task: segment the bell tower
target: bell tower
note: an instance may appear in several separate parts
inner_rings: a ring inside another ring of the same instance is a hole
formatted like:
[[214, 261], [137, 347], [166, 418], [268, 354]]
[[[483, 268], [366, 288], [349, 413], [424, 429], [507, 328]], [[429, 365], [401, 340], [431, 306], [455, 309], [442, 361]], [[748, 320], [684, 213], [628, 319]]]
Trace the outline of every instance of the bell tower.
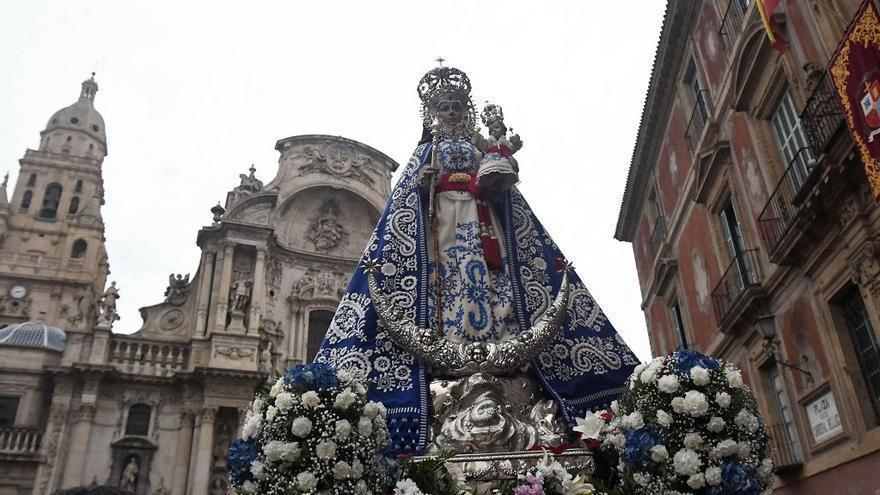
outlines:
[[94, 303], [103, 289], [109, 270], [101, 211], [104, 193], [101, 167], [108, 150], [103, 118], [93, 106], [98, 87], [93, 75], [82, 83], [79, 100], [53, 114], [42, 132], [38, 150], [28, 149], [19, 161], [20, 170], [10, 198], [7, 194], [5, 179], [0, 190], [0, 324], [35, 320], [67, 330], [90, 331], [95, 324]]

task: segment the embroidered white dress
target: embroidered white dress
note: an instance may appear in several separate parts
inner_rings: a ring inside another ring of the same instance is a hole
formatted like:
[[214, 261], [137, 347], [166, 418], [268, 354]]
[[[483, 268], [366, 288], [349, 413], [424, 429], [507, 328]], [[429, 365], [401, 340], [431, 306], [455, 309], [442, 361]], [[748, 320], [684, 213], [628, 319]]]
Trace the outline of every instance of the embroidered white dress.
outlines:
[[[472, 192], [451, 190], [436, 193], [436, 219], [440, 256], [441, 294], [443, 333], [450, 341], [501, 341], [508, 337], [509, 329], [516, 326], [511, 282], [504, 259], [505, 248], [502, 226], [489, 200], [485, 201], [499, 245], [502, 258], [502, 268], [490, 268], [486, 262], [481, 236], [477, 199]], [[441, 174], [462, 173], [477, 175], [482, 155], [476, 145], [466, 139], [445, 139], [438, 142], [437, 157]], [[436, 320], [435, 252], [432, 229], [429, 224], [426, 229], [429, 258], [429, 283], [428, 293], [430, 322]]]

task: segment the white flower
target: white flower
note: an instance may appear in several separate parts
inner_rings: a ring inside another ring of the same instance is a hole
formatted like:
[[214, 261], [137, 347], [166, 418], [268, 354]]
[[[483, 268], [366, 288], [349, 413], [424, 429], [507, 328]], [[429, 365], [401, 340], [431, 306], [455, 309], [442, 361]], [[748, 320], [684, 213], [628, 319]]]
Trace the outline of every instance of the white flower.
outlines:
[[746, 441], [742, 442], [738, 442], [737, 449], [736, 455], [741, 459], [745, 460], [749, 456], [751, 452], [751, 448], [750, 444]]
[[255, 478], [260, 479], [264, 476], [264, 464], [258, 460], [254, 460], [251, 464], [250, 471]]
[[693, 366], [690, 371], [690, 376], [691, 378], [697, 386], [704, 386], [708, 384], [710, 380], [710, 376], [709, 372], [706, 368], [699, 366]]
[[697, 433], [692, 432], [685, 435], [683, 440], [683, 444], [688, 448], [694, 450], [698, 449], [702, 446], [704, 439]]
[[684, 399], [684, 409], [691, 417], [698, 417], [704, 415], [708, 410], [709, 404], [704, 394], [698, 391], [692, 390], [686, 392]]
[[662, 409], [658, 409], [656, 415], [657, 422], [662, 426], [670, 426], [673, 422], [673, 417], [668, 413]]
[[279, 410], [274, 406], [268, 406], [267, 410], [266, 411], [266, 418], [269, 422], [273, 421]]
[[318, 394], [314, 391], [307, 391], [301, 395], [301, 399], [304, 406], [308, 408], [313, 408], [317, 406], [320, 401]]
[[270, 390], [269, 395], [272, 398], [274, 398], [280, 393], [284, 390], [284, 379], [285, 378], [281, 377], [274, 383]]
[[368, 491], [367, 485], [366, 484], [364, 480], [359, 480], [355, 487], [355, 494], [358, 495], [366, 495]]
[[650, 482], [650, 477], [647, 473], [637, 472], [633, 472], [633, 479], [635, 483], [643, 487], [647, 486]]
[[727, 380], [728, 384], [731, 388], [740, 388], [744, 386], [744, 384], [740, 370], [734, 368], [727, 370], [726, 375]]
[[242, 491], [246, 493], [254, 493], [256, 489], [256, 485], [251, 481], [250, 480], [246, 480], [242, 485]]
[[291, 394], [287, 392], [281, 392], [276, 396], [274, 404], [280, 411], [286, 411], [290, 410], [293, 405], [293, 398]]
[[263, 447], [263, 452], [267, 459], [273, 462], [281, 460], [285, 450], [285, 442], [273, 440], [266, 443]]
[[675, 470], [678, 474], [689, 476], [697, 473], [702, 463], [699, 454], [692, 450], [687, 448], [679, 450], [673, 457], [673, 461]]
[[621, 424], [624, 428], [631, 429], [638, 429], [644, 427], [644, 421], [642, 415], [637, 410], [631, 413], [622, 417]]
[[610, 405], [610, 408], [614, 415], [614, 416], [618, 416], [619, 412], [619, 404], [617, 400], [613, 400]]
[[317, 483], [317, 479], [313, 473], [309, 471], [304, 471], [299, 473], [296, 477], [296, 487], [301, 491], [311, 491], [316, 487]]
[[658, 380], [658, 387], [662, 392], [669, 393], [675, 393], [679, 388], [679, 381], [677, 375], [665, 375]]
[[354, 479], [359, 479], [363, 476], [364, 468], [363, 464], [359, 459], [355, 459], [351, 465], [351, 477]]
[[664, 445], [656, 445], [651, 448], [651, 457], [652, 461], [657, 462], [662, 462], [668, 459], [669, 455], [667, 449]]
[[363, 436], [368, 436], [372, 433], [373, 425], [372, 421], [368, 418], [364, 416], [361, 416], [358, 422], [358, 432]]
[[335, 427], [335, 438], [340, 441], [347, 439], [351, 431], [351, 425], [349, 421], [344, 419], [336, 420]]
[[699, 473], [692, 475], [688, 478], [687, 483], [690, 488], [697, 490], [705, 485], [705, 477], [703, 473]]
[[298, 444], [294, 442], [290, 443], [285, 443], [282, 450], [282, 454], [281, 459], [285, 461], [295, 461], [299, 459], [301, 454], [301, 451]]
[[680, 414], [685, 412], [685, 407], [684, 398], [680, 397], [675, 397], [670, 401], [672, 407], [675, 412]]
[[738, 451], [738, 443], [730, 439], [726, 439], [717, 443], [715, 447], [710, 451], [709, 456], [714, 459], [725, 457], [732, 455]]
[[769, 458], [764, 458], [761, 463], [761, 465], [758, 469], [760, 475], [765, 478], [769, 476], [773, 471], [773, 461]]
[[315, 450], [316, 454], [318, 458], [326, 460], [331, 458], [335, 456], [337, 446], [335, 442], [331, 440], [325, 440], [318, 443]]
[[706, 482], [710, 485], [714, 486], [720, 484], [721, 480], [721, 472], [722, 472], [720, 467], [708, 467], [705, 472], [705, 476]]
[[712, 416], [709, 422], [708, 421], [707, 429], [715, 433], [719, 433], [725, 428], [726, 424], [723, 418], [716, 416]]
[[335, 479], [340, 480], [345, 479], [349, 477], [351, 473], [351, 467], [347, 462], [343, 461], [338, 461], [334, 466], [333, 471], [333, 475]]
[[368, 401], [364, 407], [364, 415], [372, 419], [379, 415], [379, 408], [380, 404], [372, 401]]
[[350, 388], [347, 388], [338, 394], [337, 393], [334, 403], [334, 408], [343, 411], [347, 410], [356, 399], [356, 395], [352, 392]]
[[261, 424], [261, 416], [256, 413], [249, 412], [246, 418], [245, 424], [242, 429], [243, 438], [248, 439], [253, 437], [260, 430]]
[[623, 448], [625, 444], [626, 440], [625, 436], [621, 434], [612, 434], [607, 437], [609, 442], [613, 445], [619, 450]]
[[645, 383], [649, 384], [654, 382], [661, 366], [662, 362], [662, 358], [656, 358], [650, 362], [642, 372], [640, 376], [640, 380]]
[[732, 398], [727, 392], [721, 392], [716, 394], [715, 398], [715, 402], [723, 409], [724, 409], [730, 406]]
[[412, 479], [408, 478], [404, 480], [399, 480], [396, 484], [392, 495], [422, 495], [423, 493]]
[[295, 418], [291, 425], [291, 432], [295, 435], [301, 438], [304, 438], [308, 436], [312, 430], [312, 424], [311, 420], [303, 416]]
[[634, 377], [633, 380], [637, 379], [640, 375], [642, 371], [646, 368], [647, 365], [645, 363], [641, 363], [637, 365], [633, 371], [631, 376]]
[[741, 409], [737, 414], [733, 422], [738, 426], [744, 428], [751, 433], [754, 433], [759, 428], [759, 424], [756, 416], [750, 412], [745, 409]]
[[588, 411], [584, 418], [576, 418], [577, 425], [573, 428], [574, 431], [582, 433], [582, 439], [598, 439], [600, 436], [605, 424], [604, 420], [598, 415], [592, 412]]

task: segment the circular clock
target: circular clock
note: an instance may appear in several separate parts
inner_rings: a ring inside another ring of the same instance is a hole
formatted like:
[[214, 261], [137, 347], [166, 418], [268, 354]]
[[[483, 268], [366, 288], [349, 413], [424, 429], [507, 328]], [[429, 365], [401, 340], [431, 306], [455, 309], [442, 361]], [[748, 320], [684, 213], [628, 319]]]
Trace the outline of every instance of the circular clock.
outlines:
[[18, 285], [14, 285], [16, 286], [11, 287], [9, 291], [10, 296], [14, 298], [19, 299], [23, 298], [27, 294], [27, 290], [24, 286]]

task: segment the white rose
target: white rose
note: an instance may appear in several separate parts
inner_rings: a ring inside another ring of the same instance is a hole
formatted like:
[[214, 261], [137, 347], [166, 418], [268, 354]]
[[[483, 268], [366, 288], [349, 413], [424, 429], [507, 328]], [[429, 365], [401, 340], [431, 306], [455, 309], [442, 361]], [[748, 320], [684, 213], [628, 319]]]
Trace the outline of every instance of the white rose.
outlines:
[[252, 461], [250, 471], [255, 478], [260, 479], [264, 476], [264, 464], [258, 460]]
[[641, 363], [635, 367], [632, 374], [633, 380], [637, 379], [641, 373], [646, 367], [646, 363]]
[[686, 392], [684, 399], [684, 409], [691, 417], [698, 417], [704, 415], [708, 410], [709, 405], [704, 394], [698, 391], [692, 390]]
[[685, 412], [684, 398], [680, 397], [676, 397], [671, 400], [671, 405], [674, 411], [675, 412], [680, 414]]
[[683, 442], [686, 447], [690, 449], [695, 450], [699, 449], [702, 445], [704, 440], [698, 433], [693, 433], [693, 432], [685, 435]]
[[274, 404], [280, 411], [286, 411], [290, 410], [293, 405], [293, 398], [291, 394], [287, 392], [281, 392], [276, 396]]
[[294, 419], [291, 426], [291, 432], [295, 435], [301, 438], [304, 438], [308, 436], [312, 430], [312, 422], [306, 417], [301, 416]]
[[690, 369], [690, 376], [696, 385], [700, 386], [704, 386], [708, 384], [710, 380], [710, 375], [709, 371], [705, 368], [698, 366], [696, 366]]
[[297, 488], [301, 491], [310, 491], [314, 489], [317, 484], [317, 479], [313, 473], [309, 471], [305, 471], [299, 473], [296, 477], [296, 484]]
[[272, 398], [274, 398], [280, 393], [284, 390], [284, 380], [282, 376], [274, 383], [270, 390], [269, 395]]
[[677, 375], [667, 375], [662, 377], [658, 381], [658, 387], [662, 392], [669, 393], [675, 393], [679, 388], [679, 381]]
[[251, 481], [250, 480], [246, 480], [242, 485], [242, 491], [245, 493], [254, 493], [256, 489], [256, 485]]
[[304, 406], [308, 408], [312, 408], [316, 407], [319, 403], [320, 399], [318, 395], [315, 391], [307, 391], [301, 395], [301, 399]]
[[625, 436], [621, 434], [613, 434], [608, 436], [608, 441], [613, 445], [619, 450], [623, 448], [625, 444], [626, 440]]
[[364, 467], [360, 460], [356, 459], [352, 462], [351, 469], [351, 477], [355, 479], [360, 479], [363, 475]]
[[372, 419], [379, 415], [379, 404], [375, 402], [371, 401], [367, 402], [364, 408], [364, 415]]
[[675, 470], [678, 474], [689, 476], [697, 473], [702, 463], [699, 454], [692, 450], [687, 448], [679, 450], [673, 457], [673, 461]]
[[610, 405], [611, 410], [614, 414], [614, 416], [618, 416], [619, 412], [619, 404], [617, 400], [613, 400]]
[[640, 376], [640, 380], [645, 383], [649, 384], [656, 381], [657, 375], [661, 366], [661, 362], [656, 359], [649, 363], [648, 366], [642, 372]]
[[337, 446], [335, 442], [331, 440], [325, 440], [318, 443], [315, 450], [316, 454], [319, 459], [327, 460], [333, 458], [335, 455]]
[[737, 446], [737, 450], [736, 454], [739, 458], [744, 460], [749, 457], [751, 451], [751, 447], [747, 441], [743, 442], [739, 442]]
[[253, 437], [260, 430], [261, 422], [261, 416], [256, 413], [248, 413], [245, 423], [242, 429], [243, 438], [248, 439]]
[[750, 412], [742, 408], [737, 414], [733, 422], [738, 426], [745, 429], [753, 434], [759, 428], [759, 424], [756, 416]]
[[710, 431], [717, 433], [721, 432], [725, 428], [726, 424], [723, 418], [717, 416], [713, 416], [708, 423], [707, 428]]
[[367, 495], [368, 489], [366, 484], [364, 480], [359, 480], [355, 487], [355, 494], [358, 495]]
[[633, 411], [635, 412], [629, 414], [622, 417], [621, 424], [624, 428], [631, 429], [638, 429], [644, 427], [644, 421], [642, 415], [637, 411]]
[[710, 451], [709, 456], [714, 459], [725, 457], [732, 455], [738, 451], [738, 443], [730, 439], [726, 439], [717, 443], [715, 447]]
[[646, 473], [638, 472], [634, 472], [632, 476], [635, 483], [643, 487], [647, 486], [650, 482], [650, 476]]
[[710, 485], [714, 486], [720, 484], [721, 480], [721, 472], [722, 472], [720, 467], [708, 467], [705, 472], [705, 476], [706, 482]]
[[572, 429], [575, 431], [581, 433], [583, 439], [598, 439], [605, 425], [605, 421], [598, 415], [592, 412], [588, 411], [584, 418], [576, 418], [577, 425]]
[[669, 455], [667, 449], [664, 445], [656, 445], [651, 448], [651, 459], [655, 462], [662, 462], [668, 459]]
[[371, 420], [365, 416], [361, 416], [358, 422], [358, 432], [363, 436], [369, 436], [372, 432], [373, 428], [373, 424]]
[[656, 415], [657, 422], [662, 426], [670, 426], [673, 422], [673, 417], [668, 413], [662, 409], [658, 409]]
[[266, 443], [263, 447], [263, 452], [267, 459], [273, 462], [281, 460], [285, 450], [285, 442], [277, 441], [278, 440], [273, 440]]
[[348, 478], [351, 473], [351, 467], [347, 462], [343, 461], [339, 461], [334, 465], [333, 472], [334, 478], [338, 480], [342, 480]]
[[738, 369], [729, 369], [726, 373], [728, 384], [731, 388], [740, 388], [744, 386], [744, 384], [741, 373]]
[[703, 473], [699, 473], [692, 475], [688, 478], [687, 483], [689, 487], [696, 490], [703, 487], [705, 484], [705, 477]]
[[758, 469], [760, 475], [765, 478], [769, 476], [773, 471], [773, 461], [769, 458], [764, 458], [761, 463], [761, 465]]
[[298, 460], [301, 454], [301, 452], [298, 443], [285, 443], [282, 448], [282, 452], [281, 459], [290, 462]]
[[726, 392], [721, 392], [716, 394], [715, 398], [715, 402], [723, 409], [725, 409], [731, 405], [732, 397]]
[[356, 399], [356, 395], [352, 392], [350, 388], [346, 388], [336, 396], [334, 403], [334, 408], [343, 411], [347, 410]]
[[274, 406], [268, 406], [267, 410], [266, 411], [266, 418], [269, 422], [273, 421], [279, 410]]
[[387, 410], [385, 406], [380, 401], [378, 404], [379, 414], [379, 416], [383, 418], [383, 419], [386, 418], [387, 414]]
[[351, 425], [349, 421], [344, 419], [336, 420], [335, 427], [335, 438], [340, 441], [347, 439], [351, 431]]

